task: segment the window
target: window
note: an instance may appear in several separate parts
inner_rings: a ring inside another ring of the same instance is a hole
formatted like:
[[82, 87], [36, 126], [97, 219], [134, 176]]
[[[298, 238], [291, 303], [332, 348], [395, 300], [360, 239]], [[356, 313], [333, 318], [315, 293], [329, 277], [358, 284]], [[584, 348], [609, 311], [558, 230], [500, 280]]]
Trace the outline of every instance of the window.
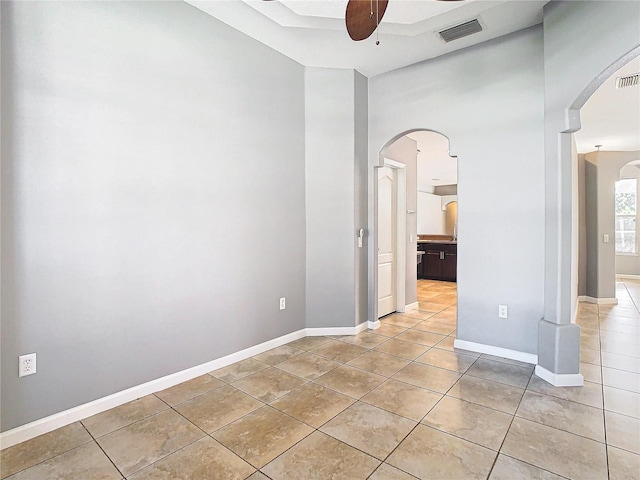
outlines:
[[637, 179], [623, 179], [616, 182], [615, 189], [615, 241], [616, 253], [621, 254], [634, 254], [638, 253], [637, 237]]

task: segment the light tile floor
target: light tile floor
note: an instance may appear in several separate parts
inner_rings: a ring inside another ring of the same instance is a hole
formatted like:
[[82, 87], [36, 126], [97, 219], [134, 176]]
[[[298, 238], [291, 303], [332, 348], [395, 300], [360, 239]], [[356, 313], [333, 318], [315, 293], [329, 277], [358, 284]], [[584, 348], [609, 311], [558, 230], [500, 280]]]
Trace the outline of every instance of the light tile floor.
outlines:
[[364, 332], [355, 337], [307, 337], [153, 395], [148, 396], [1, 451], [1, 477], [15, 480], [92, 479], [320, 479], [371, 480], [420, 479], [640, 479], [640, 282], [617, 283], [618, 306], [579, 305], [578, 321], [582, 328], [582, 370], [585, 387], [555, 388], [532, 375], [533, 365], [454, 349], [456, 314], [455, 284], [420, 280], [418, 290], [420, 310], [385, 317], [379, 330]]

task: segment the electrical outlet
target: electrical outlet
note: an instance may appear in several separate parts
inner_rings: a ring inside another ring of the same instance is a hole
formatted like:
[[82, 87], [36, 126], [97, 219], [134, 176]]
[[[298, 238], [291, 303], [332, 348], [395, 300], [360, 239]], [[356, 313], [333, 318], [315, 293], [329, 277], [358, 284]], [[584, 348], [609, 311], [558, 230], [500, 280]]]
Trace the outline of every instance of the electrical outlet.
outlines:
[[507, 305], [499, 305], [499, 309], [498, 314], [499, 318], [508, 318], [508, 310]]
[[281, 299], [280, 297], [280, 310], [282, 310], [286, 309], [286, 297], [282, 297]]
[[19, 356], [19, 377], [35, 374], [36, 372], [36, 353]]

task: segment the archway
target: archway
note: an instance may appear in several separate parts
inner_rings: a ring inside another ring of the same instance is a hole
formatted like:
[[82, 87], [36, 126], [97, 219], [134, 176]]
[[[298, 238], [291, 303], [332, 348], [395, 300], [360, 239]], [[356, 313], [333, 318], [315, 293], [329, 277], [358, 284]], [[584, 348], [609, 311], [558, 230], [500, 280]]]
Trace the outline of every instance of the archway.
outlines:
[[[417, 141], [408, 136], [417, 132], [428, 132], [442, 138], [446, 143], [446, 153], [448, 158], [458, 159], [449, 153], [449, 139], [441, 133], [430, 129], [411, 129], [397, 135], [388, 141], [379, 151], [377, 164], [373, 166], [374, 170], [373, 178], [378, 179], [376, 172], [390, 162], [405, 166], [402, 170], [406, 178], [406, 206], [403, 217], [405, 228], [403, 233], [404, 237], [397, 240], [402, 243], [404, 270], [403, 289], [399, 289], [404, 295], [403, 302], [399, 302], [400, 307], [397, 312], [419, 308], [416, 288], [417, 282], [417, 258], [416, 251], [418, 236], [418, 185], [417, 177], [418, 165], [418, 154]], [[374, 181], [372, 186], [373, 190], [373, 208], [371, 232], [371, 251], [372, 265], [376, 265], [379, 248], [379, 187], [378, 182]], [[379, 314], [378, 299], [381, 285], [379, 268], [370, 268], [370, 279], [373, 286], [372, 290], [374, 294], [370, 298], [370, 308], [376, 321], [374, 325], [377, 329]], [[445, 214], [439, 202], [441, 221], [444, 227]]]
[[[546, 205], [545, 226], [545, 268], [544, 317], [539, 321], [538, 338], [538, 362], [536, 374], [555, 386], [583, 385], [583, 377], [579, 373], [580, 347], [580, 328], [573, 322], [577, 303], [577, 278], [576, 165], [572, 134], [580, 129], [580, 109], [600, 85], [622, 66], [640, 54], [637, 32], [637, 23], [628, 19], [638, 18], [637, 5], [621, 5], [613, 12], [605, 4], [598, 2], [571, 2], [562, 4], [551, 4], [545, 7], [544, 29], [545, 49], [545, 201]], [[598, 35], [583, 35], [606, 17], [611, 27], [598, 30]], [[606, 50], [599, 47], [607, 44]]]

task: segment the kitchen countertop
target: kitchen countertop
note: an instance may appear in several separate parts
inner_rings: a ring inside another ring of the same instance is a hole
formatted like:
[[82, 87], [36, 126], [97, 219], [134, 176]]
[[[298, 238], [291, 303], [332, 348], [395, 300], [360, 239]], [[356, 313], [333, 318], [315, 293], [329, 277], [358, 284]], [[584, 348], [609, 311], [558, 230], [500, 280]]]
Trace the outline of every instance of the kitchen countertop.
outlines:
[[457, 240], [418, 240], [417, 242], [418, 244], [422, 243], [433, 244], [457, 244]]

